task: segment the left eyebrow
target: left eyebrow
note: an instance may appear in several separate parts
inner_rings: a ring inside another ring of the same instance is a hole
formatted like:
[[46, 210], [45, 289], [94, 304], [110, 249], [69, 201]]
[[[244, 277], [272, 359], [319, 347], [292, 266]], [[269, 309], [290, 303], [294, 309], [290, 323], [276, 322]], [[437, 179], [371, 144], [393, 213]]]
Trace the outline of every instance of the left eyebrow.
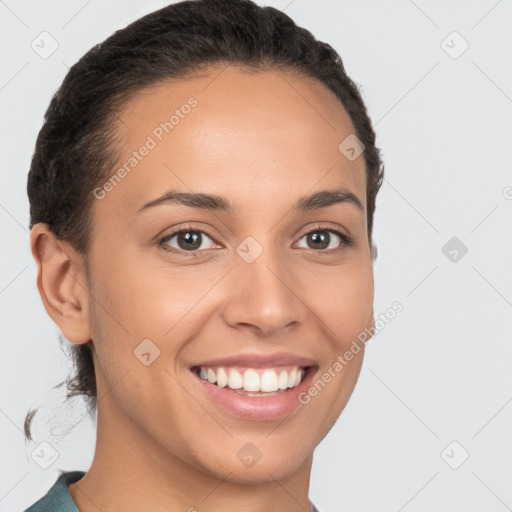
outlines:
[[[143, 205], [138, 211], [138, 213], [161, 204], [170, 203], [175, 203], [195, 208], [233, 213], [237, 210], [236, 206], [224, 197], [212, 194], [200, 193], [187, 193], [170, 190], [160, 197], [153, 200]], [[335, 204], [342, 203], [352, 204], [357, 207], [360, 211], [364, 211], [363, 204], [356, 195], [347, 189], [343, 188], [332, 190], [326, 190], [318, 192], [308, 196], [301, 197], [295, 204], [293, 210], [306, 211], [315, 210], [331, 206]]]

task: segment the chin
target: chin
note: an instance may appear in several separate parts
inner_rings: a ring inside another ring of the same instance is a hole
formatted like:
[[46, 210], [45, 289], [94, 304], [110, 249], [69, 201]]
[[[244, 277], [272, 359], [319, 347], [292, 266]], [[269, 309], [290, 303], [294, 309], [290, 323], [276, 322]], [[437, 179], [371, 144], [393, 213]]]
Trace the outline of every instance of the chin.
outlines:
[[264, 436], [255, 436], [251, 441], [251, 436], [245, 437], [243, 441], [233, 439], [231, 443], [222, 444], [222, 452], [209, 453], [211, 457], [208, 461], [203, 458], [209, 450], [205, 450], [200, 453], [201, 459], [197, 461], [206, 471], [221, 479], [226, 479], [233, 482], [243, 484], [250, 484], [267, 483], [288, 478], [306, 465], [310, 466], [314, 448], [311, 444], [311, 435], [308, 431], [308, 440], [298, 441], [299, 436], [294, 437], [289, 444], [284, 443], [277, 440], [273, 443], [271, 438], [272, 434], [268, 437]]

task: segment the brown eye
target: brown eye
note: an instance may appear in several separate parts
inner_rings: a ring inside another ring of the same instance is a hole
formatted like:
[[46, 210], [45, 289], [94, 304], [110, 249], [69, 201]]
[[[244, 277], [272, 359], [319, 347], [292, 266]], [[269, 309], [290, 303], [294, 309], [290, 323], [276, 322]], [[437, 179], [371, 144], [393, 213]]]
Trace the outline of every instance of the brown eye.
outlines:
[[[165, 237], [160, 240], [161, 245], [168, 245], [179, 252], [191, 252], [209, 248], [207, 247], [202, 247], [205, 238], [211, 240], [211, 238], [203, 232], [198, 230], [192, 230], [188, 229], [175, 232]], [[177, 248], [169, 242], [174, 239], [176, 239]]]
[[322, 251], [327, 251], [329, 252], [341, 249], [352, 244], [352, 240], [349, 236], [332, 229], [317, 228], [305, 234], [301, 239], [306, 239], [307, 249], [312, 249]]
[[329, 245], [331, 237], [328, 231], [315, 231], [317, 232], [310, 233], [306, 235], [307, 239], [307, 243], [314, 248], [319, 249], [327, 249]]

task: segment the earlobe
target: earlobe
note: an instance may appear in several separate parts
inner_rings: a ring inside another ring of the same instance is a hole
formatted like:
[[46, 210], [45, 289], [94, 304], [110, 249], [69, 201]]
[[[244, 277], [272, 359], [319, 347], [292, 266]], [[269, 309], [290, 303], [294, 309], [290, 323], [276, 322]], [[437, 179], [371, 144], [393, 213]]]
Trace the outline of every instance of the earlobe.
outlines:
[[46, 224], [39, 223], [33, 226], [30, 235], [31, 251], [37, 267], [37, 286], [44, 306], [48, 314], [57, 325], [65, 338], [71, 342], [77, 344], [85, 343], [91, 339], [88, 305], [89, 292], [87, 288], [83, 258], [73, 249], [69, 243], [58, 239]]

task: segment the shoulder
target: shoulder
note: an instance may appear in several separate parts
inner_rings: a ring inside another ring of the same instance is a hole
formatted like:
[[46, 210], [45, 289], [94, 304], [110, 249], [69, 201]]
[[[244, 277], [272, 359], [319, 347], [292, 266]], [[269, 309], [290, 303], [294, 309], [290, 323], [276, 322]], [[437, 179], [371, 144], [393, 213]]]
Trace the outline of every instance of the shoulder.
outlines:
[[69, 472], [61, 472], [54, 484], [46, 494], [31, 506], [24, 511], [27, 512], [78, 512], [78, 509], [72, 499], [68, 489], [68, 485], [79, 480], [84, 476], [85, 472], [81, 471], [73, 471]]

